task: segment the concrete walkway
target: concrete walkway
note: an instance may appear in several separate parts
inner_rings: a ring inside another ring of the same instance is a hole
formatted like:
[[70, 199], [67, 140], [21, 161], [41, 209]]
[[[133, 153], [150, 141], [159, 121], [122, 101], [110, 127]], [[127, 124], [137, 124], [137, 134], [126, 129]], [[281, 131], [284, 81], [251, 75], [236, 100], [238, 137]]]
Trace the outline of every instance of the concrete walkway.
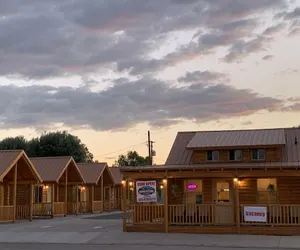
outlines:
[[120, 246], [156, 246], [159, 248], [163, 246], [202, 247], [222, 248], [279, 249], [300, 249], [300, 237], [286, 236], [265, 236], [243, 235], [210, 235], [188, 234], [141, 233], [123, 233], [121, 229], [122, 223], [120, 217], [121, 213], [112, 213], [99, 215], [58, 218], [45, 220], [36, 220], [32, 222], [23, 222], [12, 224], [4, 224], [0, 225], [0, 243], [34, 243], [47, 244], [51, 243], [62, 244], [77, 244], [106, 246], [111, 245]]

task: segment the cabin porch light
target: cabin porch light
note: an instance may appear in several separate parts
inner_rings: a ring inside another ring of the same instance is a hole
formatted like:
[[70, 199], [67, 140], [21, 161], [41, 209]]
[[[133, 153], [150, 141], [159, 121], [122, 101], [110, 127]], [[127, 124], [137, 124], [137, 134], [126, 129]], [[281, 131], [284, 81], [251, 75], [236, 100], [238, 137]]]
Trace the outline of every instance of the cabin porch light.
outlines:
[[83, 191], [87, 188], [84, 186], [80, 186], [80, 190]]
[[160, 189], [163, 189], [165, 187], [162, 185], [160, 185]]
[[46, 190], [48, 190], [49, 186], [47, 185], [43, 185], [43, 189]]
[[167, 179], [165, 177], [163, 180], [164, 185], [165, 184], [167, 183]]
[[131, 180], [129, 183], [129, 186], [133, 186], [133, 182]]
[[238, 178], [234, 178], [234, 182], [238, 182], [239, 181]]
[[126, 183], [125, 179], [124, 181], [123, 179], [121, 183], [123, 184], [121, 185], [123, 185], [127, 184]]

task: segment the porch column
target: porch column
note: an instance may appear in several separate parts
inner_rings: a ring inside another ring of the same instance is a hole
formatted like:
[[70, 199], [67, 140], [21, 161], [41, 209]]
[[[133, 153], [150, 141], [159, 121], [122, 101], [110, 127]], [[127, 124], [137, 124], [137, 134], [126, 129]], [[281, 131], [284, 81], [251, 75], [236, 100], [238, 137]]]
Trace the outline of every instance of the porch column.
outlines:
[[34, 185], [30, 182], [29, 195], [29, 220], [32, 221], [33, 217], [33, 189]]
[[102, 201], [101, 205], [103, 207], [101, 209], [102, 211], [100, 212], [104, 212], [104, 187], [103, 178], [103, 174], [101, 177], [101, 203]]
[[112, 196], [112, 189], [110, 185], [109, 188], [109, 214], [111, 212], [111, 208]]
[[163, 181], [164, 187], [163, 191], [164, 193], [164, 229], [165, 233], [168, 233], [168, 180], [166, 177]]
[[14, 167], [14, 171], [13, 184], [13, 222], [17, 221], [16, 220], [16, 203], [17, 187], [17, 162]]
[[122, 191], [122, 206], [123, 222], [123, 232], [124, 232], [128, 231], [126, 229], [126, 211], [127, 213], [126, 204], [126, 182], [123, 183], [122, 181], [122, 187], [121, 185]]
[[94, 211], [94, 185], [92, 185], [91, 188], [90, 196], [91, 204], [91, 212], [93, 215]]
[[79, 198], [78, 200], [79, 196], [78, 198], [79, 194], [79, 186], [78, 185], [74, 186], [76, 187], [76, 216], [78, 216], [78, 210]]
[[239, 234], [240, 232], [240, 212], [239, 195], [239, 181], [234, 181], [234, 207], [235, 219], [236, 229], [236, 233]]
[[68, 208], [68, 167], [65, 172], [65, 216], [67, 216]]
[[53, 219], [55, 212], [55, 210], [54, 212], [55, 208], [54, 204], [55, 198], [55, 184], [52, 184], [51, 189], [51, 216]]

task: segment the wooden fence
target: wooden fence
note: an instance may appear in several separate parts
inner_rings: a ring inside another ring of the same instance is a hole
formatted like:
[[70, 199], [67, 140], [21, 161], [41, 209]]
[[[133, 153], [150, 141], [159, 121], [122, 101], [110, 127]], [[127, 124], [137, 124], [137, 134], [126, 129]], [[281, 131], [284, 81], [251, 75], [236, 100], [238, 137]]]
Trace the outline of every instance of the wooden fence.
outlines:
[[13, 213], [14, 211], [13, 206], [0, 206], [0, 222], [12, 222], [14, 218]]

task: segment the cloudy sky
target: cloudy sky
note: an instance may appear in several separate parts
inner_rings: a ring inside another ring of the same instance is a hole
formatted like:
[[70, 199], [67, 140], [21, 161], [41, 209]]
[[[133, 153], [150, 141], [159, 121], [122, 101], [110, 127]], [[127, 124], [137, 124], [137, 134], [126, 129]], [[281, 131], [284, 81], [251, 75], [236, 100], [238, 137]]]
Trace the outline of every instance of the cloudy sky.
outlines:
[[151, 130], [157, 153], [155, 163], [163, 163], [178, 131], [195, 130], [280, 127], [300, 125], [300, 0], [96, 0], [0, 0], [0, 137], [23, 135], [29, 138], [47, 130], [67, 129], [81, 138], [98, 160], [113, 162], [119, 154], [133, 148], [146, 155], [147, 130]]

